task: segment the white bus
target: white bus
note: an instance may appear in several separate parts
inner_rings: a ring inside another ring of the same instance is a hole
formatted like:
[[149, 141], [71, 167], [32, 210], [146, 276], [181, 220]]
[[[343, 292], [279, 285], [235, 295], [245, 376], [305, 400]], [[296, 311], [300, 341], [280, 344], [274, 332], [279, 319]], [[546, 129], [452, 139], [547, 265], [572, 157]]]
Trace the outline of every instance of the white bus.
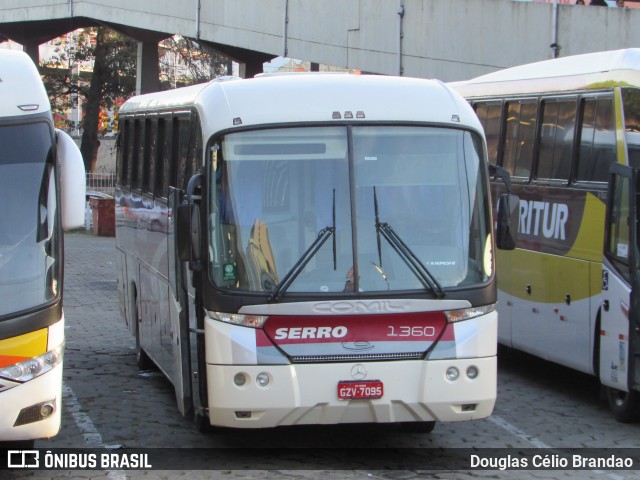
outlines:
[[640, 165], [640, 48], [567, 57], [511, 68], [454, 85], [472, 104], [485, 128], [490, 160], [510, 172], [514, 191], [520, 198], [520, 223], [517, 249], [497, 255], [500, 324], [499, 342], [598, 377], [607, 388], [610, 405], [616, 418], [621, 421], [636, 420], [640, 414], [640, 351], [637, 295], [638, 279], [638, 216], [636, 172]]
[[303, 74], [215, 80], [206, 84], [131, 98], [121, 107], [116, 196], [116, 235], [121, 313], [135, 338], [140, 366], [147, 367], [150, 360], [172, 381], [181, 413], [193, 412], [198, 425], [252, 428], [300, 424], [399, 422], [429, 431], [436, 421], [460, 421], [486, 417], [492, 412], [496, 395], [496, 315], [492, 226], [485, 144], [480, 124], [466, 101], [441, 83], [424, 80], [338, 74]]
[[84, 220], [85, 172], [80, 152], [71, 138], [63, 132], [55, 130], [48, 98], [37, 70], [30, 58], [24, 52], [0, 50], [0, 189], [0, 353], [0, 441], [30, 443], [36, 439], [52, 437], [59, 431], [61, 415], [62, 369], [64, 346], [64, 317], [62, 308], [63, 262], [62, 230], [82, 226]]

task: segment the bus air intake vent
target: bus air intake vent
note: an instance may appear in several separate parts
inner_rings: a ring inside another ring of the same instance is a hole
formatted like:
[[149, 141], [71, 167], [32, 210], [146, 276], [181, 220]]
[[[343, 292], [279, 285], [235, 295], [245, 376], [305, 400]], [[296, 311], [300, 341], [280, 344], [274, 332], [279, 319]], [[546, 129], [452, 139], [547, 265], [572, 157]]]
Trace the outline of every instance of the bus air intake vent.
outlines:
[[293, 356], [291, 358], [292, 363], [311, 363], [334, 362], [372, 361], [403, 360], [411, 360], [422, 359], [424, 355], [424, 352], [409, 352], [405, 353], [381, 354], [366, 354], [344, 355]]

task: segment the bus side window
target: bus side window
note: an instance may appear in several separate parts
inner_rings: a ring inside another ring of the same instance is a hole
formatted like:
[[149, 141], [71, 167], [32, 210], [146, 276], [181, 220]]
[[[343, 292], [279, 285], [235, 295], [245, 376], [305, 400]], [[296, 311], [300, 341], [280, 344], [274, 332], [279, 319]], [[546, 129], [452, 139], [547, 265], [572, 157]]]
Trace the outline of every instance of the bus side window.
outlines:
[[189, 148], [185, 174], [185, 188], [191, 177], [195, 173], [202, 167], [202, 136], [197, 115], [193, 114], [191, 118], [190, 127], [189, 144]]
[[503, 166], [512, 176], [527, 180], [530, 178], [535, 136], [537, 109], [537, 102], [534, 100], [521, 100], [507, 103], [507, 112], [505, 142]]
[[501, 102], [481, 102], [475, 104], [476, 113], [485, 131], [488, 151], [488, 160], [490, 164], [499, 165], [499, 148], [501, 136], [502, 114], [502, 106]]
[[167, 137], [166, 126], [167, 122], [165, 118], [159, 118], [157, 124], [157, 133], [156, 144], [157, 142], [156, 156], [152, 160], [155, 166], [153, 191], [155, 196], [166, 198], [167, 196], [167, 192], [165, 188], [167, 168], [167, 157], [171, 150], [167, 148]]
[[636, 88], [623, 88], [622, 92], [625, 126], [625, 132], [629, 165], [635, 168], [640, 168], [640, 109], [637, 108], [640, 103], [640, 89]]
[[171, 153], [169, 161], [169, 165], [167, 182], [167, 193], [169, 190], [168, 186], [178, 188], [178, 171], [179, 157], [180, 135], [180, 119], [177, 117], [173, 117], [171, 124], [171, 135], [170, 133], [171, 141]]
[[540, 142], [537, 175], [538, 179], [561, 180], [568, 182], [571, 169], [574, 135], [576, 119], [576, 100], [572, 98], [568, 100], [562, 99], [547, 99], [542, 101], [542, 123], [540, 131]]
[[141, 167], [141, 163], [144, 145], [144, 124], [142, 119], [138, 118], [134, 120], [133, 137], [130, 160], [131, 160], [131, 170], [130, 181], [131, 188], [141, 190], [141, 177], [140, 173]]
[[132, 135], [131, 120], [127, 118], [122, 118], [119, 122], [119, 128], [121, 135], [119, 140], [120, 144], [118, 150], [118, 159], [117, 157], [118, 165], [117, 171], [118, 177], [118, 184], [124, 187], [129, 186], [130, 170], [130, 159]]
[[154, 183], [153, 178], [154, 174], [157, 148], [157, 130], [158, 126], [156, 118], [147, 118], [145, 121], [145, 127], [144, 150], [142, 158], [142, 189], [144, 193], [152, 194]]
[[186, 187], [191, 175], [190, 169], [189, 155], [190, 151], [189, 146], [189, 141], [191, 122], [190, 117], [182, 117], [178, 119], [178, 140], [177, 151], [178, 155], [177, 172], [177, 182], [176, 186], [181, 189], [186, 189]]
[[578, 164], [576, 175], [576, 181], [584, 181], [607, 182], [609, 174], [609, 167], [615, 160], [615, 127], [613, 109], [613, 102], [611, 97], [603, 97], [597, 98], [583, 98], [581, 103], [582, 115]]

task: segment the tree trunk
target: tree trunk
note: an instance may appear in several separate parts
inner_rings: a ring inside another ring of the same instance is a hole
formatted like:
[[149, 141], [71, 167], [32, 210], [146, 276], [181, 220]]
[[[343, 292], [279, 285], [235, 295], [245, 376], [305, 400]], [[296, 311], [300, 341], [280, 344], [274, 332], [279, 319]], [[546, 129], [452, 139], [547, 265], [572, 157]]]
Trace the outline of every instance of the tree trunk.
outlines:
[[105, 84], [107, 83], [109, 75], [109, 70], [106, 64], [106, 59], [108, 51], [105, 39], [105, 27], [98, 27], [96, 39], [94, 66], [84, 111], [83, 127], [83, 131], [80, 150], [84, 161], [85, 167], [87, 172], [93, 172], [96, 166], [98, 149], [99, 143], [98, 138], [99, 116]]

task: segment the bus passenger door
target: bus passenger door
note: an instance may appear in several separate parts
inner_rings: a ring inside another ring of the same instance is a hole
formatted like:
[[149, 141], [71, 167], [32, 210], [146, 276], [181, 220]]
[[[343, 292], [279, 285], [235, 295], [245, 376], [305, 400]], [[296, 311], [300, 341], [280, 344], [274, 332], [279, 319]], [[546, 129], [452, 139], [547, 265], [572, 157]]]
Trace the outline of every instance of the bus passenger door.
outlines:
[[639, 378], [638, 303], [638, 252], [637, 241], [638, 235], [637, 172], [630, 168], [619, 164], [614, 164], [611, 168], [611, 174], [607, 199], [605, 230], [599, 363], [599, 374], [601, 383], [607, 387], [610, 406], [617, 420], [626, 422], [637, 418], [640, 396], [637, 390], [640, 384]]
[[169, 194], [170, 224], [168, 230], [167, 241], [168, 256], [169, 298], [170, 320], [172, 324], [172, 330], [178, 337], [174, 343], [175, 379], [173, 379], [177, 403], [182, 415], [187, 415], [191, 409], [192, 405], [191, 378], [191, 368], [189, 342], [189, 318], [190, 312], [195, 312], [194, 308], [189, 308], [188, 278], [185, 264], [177, 257], [176, 238], [176, 215], [177, 207], [181, 202], [181, 190], [171, 188]]

